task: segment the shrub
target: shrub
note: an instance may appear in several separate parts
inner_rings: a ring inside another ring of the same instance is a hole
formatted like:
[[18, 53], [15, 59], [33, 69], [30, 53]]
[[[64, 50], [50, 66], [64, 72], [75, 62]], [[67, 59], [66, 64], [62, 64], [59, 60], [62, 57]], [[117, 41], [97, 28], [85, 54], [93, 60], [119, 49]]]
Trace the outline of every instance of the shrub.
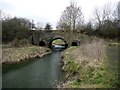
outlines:
[[29, 46], [30, 44], [30, 42], [26, 39], [24, 39], [20, 40], [16, 38], [16, 39], [13, 40], [11, 44], [12, 47], [16, 47]]

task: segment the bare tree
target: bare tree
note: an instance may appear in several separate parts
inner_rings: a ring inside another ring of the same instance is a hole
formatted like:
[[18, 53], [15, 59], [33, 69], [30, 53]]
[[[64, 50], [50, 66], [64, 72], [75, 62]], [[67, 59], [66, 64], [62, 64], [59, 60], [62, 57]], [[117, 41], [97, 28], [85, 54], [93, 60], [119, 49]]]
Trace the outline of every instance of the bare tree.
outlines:
[[43, 28], [43, 23], [41, 22], [37, 22], [37, 26], [36, 26], [38, 30], [42, 30]]
[[117, 18], [116, 14], [117, 16], [116, 12], [117, 8], [116, 9], [114, 5], [113, 7], [111, 3], [106, 3], [108, 4], [105, 4], [103, 8], [95, 9], [95, 19], [96, 23], [95, 21], [96, 29], [98, 32], [96, 34], [100, 35], [99, 36], [111, 38], [111, 39], [114, 38], [118, 37], [117, 31], [118, 33], [117, 26], [117, 22], [118, 24], [117, 20], [116, 16]]
[[77, 6], [75, 2], [71, 2], [69, 6], [67, 7], [66, 8], [63, 12], [61, 16], [60, 21], [59, 20], [57, 28], [67, 30], [76, 30], [77, 27], [83, 24], [83, 15], [80, 7]]
[[100, 26], [101, 28], [102, 23], [101, 16], [99, 11], [96, 7], [95, 12], [95, 18], [99, 28]]
[[3, 20], [10, 19], [12, 16], [8, 13], [2, 10], [0, 10], [0, 20]]
[[97, 8], [95, 10], [95, 17], [96, 23], [98, 28], [101, 29], [103, 24], [109, 21], [112, 21], [114, 19], [114, 15], [113, 14], [114, 10], [112, 8], [110, 3], [108, 3], [105, 5], [104, 6], [101, 10]]

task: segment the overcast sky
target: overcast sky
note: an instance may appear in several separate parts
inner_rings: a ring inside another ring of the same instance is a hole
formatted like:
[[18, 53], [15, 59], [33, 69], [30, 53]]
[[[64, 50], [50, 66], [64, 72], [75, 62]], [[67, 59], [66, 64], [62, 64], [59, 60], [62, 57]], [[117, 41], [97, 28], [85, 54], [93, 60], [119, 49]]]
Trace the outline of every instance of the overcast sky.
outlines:
[[[66, 6], [68, 6], [69, 5], [71, 0], [0, 0], [0, 9], [9, 13], [13, 16], [22, 17], [27, 18], [32, 20], [33, 18], [34, 22], [38, 22], [39, 21], [43, 23], [44, 24], [48, 22], [54, 27], [56, 26], [56, 24], [60, 18], [61, 14], [61, 12], [65, 10]], [[75, 0], [78, 4], [78, 6], [80, 6], [84, 15], [86, 21], [87, 21], [93, 16], [93, 12], [96, 7], [102, 7], [105, 3], [109, 2], [107, 3], [112, 3], [112, 5], [116, 4], [119, 0]]]

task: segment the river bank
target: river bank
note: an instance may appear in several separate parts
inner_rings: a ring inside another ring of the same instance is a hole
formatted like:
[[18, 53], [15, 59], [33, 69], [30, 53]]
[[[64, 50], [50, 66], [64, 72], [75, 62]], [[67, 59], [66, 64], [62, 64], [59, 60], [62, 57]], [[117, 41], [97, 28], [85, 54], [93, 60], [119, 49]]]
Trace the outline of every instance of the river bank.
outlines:
[[[89, 43], [84, 44], [80, 46], [75, 47], [71, 47], [66, 50], [62, 53], [63, 61], [62, 59], [63, 64], [62, 71], [66, 72], [65, 73], [64, 82], [63, 87], [66, 88], [115, 88], [119, 86], [118, 75], [118, 56], [115, 55], [118, 55], [118, 44], [105, 42], [103, 39], [96, 39], [98, 40], [94, 40]], [[113, 53], [113, 54], [111, 53], [112, 51]]]
[[2, 64], [8, 64], [17, 63], [22, 61], [29, 60], [31, 58], [40, 58], [52, 52], [51, 51], [49, 48], [48, 48], [37, 46], [32, 45], [28, 46], [18, 47], [7, 47], [3, 45], [2, 48]]

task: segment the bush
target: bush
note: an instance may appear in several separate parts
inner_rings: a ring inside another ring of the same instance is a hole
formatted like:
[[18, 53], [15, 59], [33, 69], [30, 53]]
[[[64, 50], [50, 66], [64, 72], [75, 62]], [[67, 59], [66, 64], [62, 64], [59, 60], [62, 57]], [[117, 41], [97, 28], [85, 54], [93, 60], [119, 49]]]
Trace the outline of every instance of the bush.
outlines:
[[30, 22], [28, 19], [23, 18], [19, 18], [15, 17], [16, 18], [7, 19], [2, 21], [2, 42], [7, 43], [14, 40], [16, 38], [21, 39], [25, 39], [29, 38], [31, 34], [30, 29], [30, 24], [29, 26]]
[[26, 39], [24, 39], [20, 40], [16, 38], [16, 39], [13, 40], [11, 44], [12, 47], [16, 47], [29, 46], [30, 44], [30, 42]]

